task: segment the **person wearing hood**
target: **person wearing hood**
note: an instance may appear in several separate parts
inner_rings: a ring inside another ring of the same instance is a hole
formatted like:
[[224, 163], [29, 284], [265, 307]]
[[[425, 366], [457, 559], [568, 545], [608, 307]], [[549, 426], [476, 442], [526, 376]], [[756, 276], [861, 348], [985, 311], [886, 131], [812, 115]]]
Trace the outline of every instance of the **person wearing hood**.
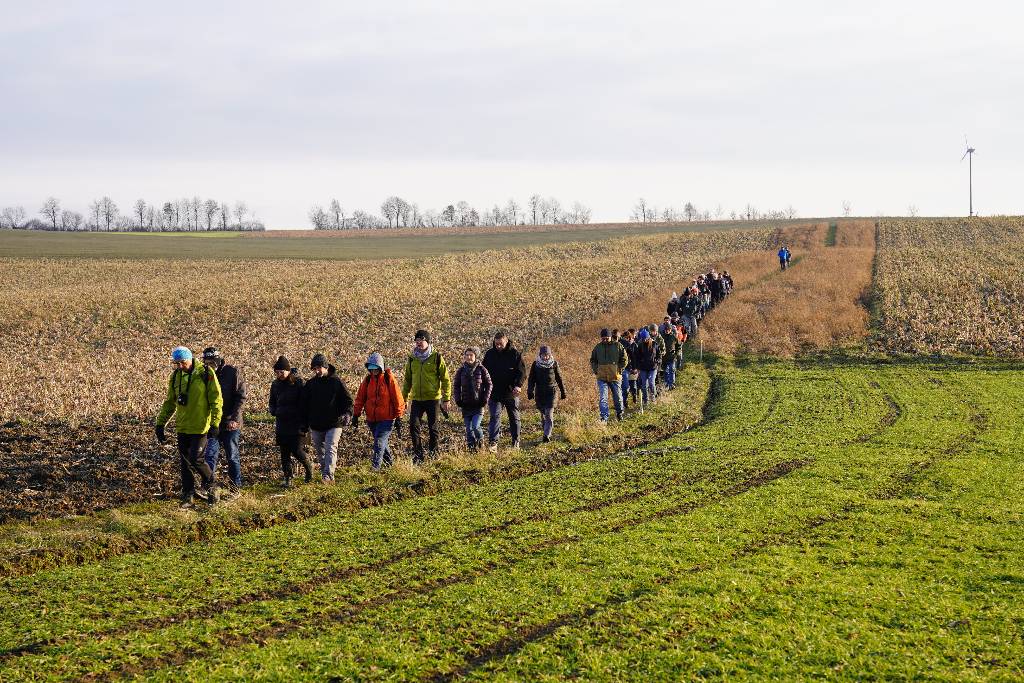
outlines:
[[481, 426], [484, 408], [488, 403], [492, 393], [492, 379], [487, 369], [481, 362], [481, 352], [479, 347], [468, 347], [463, 354], [464, 361], [456, 372], [453, 384], [453, 395], [455, 404], [461, 408], [466, 432], [467, 447], [471, 450], [478, 450], [482, 448], [484, 435]]
[[334, 483], [338, 443], [342, 427], [350, 423], [353, 406], [353, 400], [344, 382], [338, 375], [335, 367], [329, 363], [323, 354], [317, 353], [311, 360], [310, 367], [314, 375], [303, 387], [302, 397], [303, 417], [309, 429], [312, 440], [321, 468], [321, 478], [324, 483]]
[[679, 350], [680, 343], [678, 339], [676, 328], [669, 316], [665, 316], [663, 323], [658, 329], [658, 332], [664, 345], [665, 350], [661, 360], [665, 385], [668, 390], [673, 390], [675, 385], [676, 365], [677, 354]]
[[667, 306], [666, 310], [666, 314], [671, 317], [676, 317], [679, 313], [679, 295], [675, 292], [673, 292]]
[[629, 328], [624, 334], [620, 342], [627, 353], [627, 365], [622, 374], [621, 389], [624, 409], [628, 406], [628, 398], [632, 397], [635, 409], [637, 407], [639, 387], [638, 388], [639, 373], [636, 364], [636, 355], [637, 345], [635, 328]]
[[436, 457], [438, 447], [439, 435], [437, 421], [442, 402], [446, 409], [450, 403], [452, 389], [447, 365], [440, 353], [432, 346], [430, 333], [426, 330], [420, 329], [415, 332], [413, 350], [407, 359], [402, 388], [403, 397], [410, 406], [410, 438], [413, 449], [413, 464], [420, 464], [424, 462], [424, 451], [420, 433], [421, 418], [425, 415], [427, 419], [429, 442], [429, 451], [431, 458]]
[[635, 356], [635, 363], [638, 370], [642, 402], [641, 411], [645, 407], [649, 407], [655, 398], [656, 390], [655, 378], [657, 374], [659, 359], [659, 348], [656, 342], [651, 336], [649, 329], [645, 327], [640, 329], [637, 340]]
[[511, 447], [516, 450], [520, 444], [521, 418], [519, 406], [519, 399], [526, 376], [526, 369], [521, 353], [513, 347], [505, 331], [499, 331], [494, 336], [492, 346], [483, 356], [483, 364], [490, 374], [493, 385], [492, 393], [488, 403], [489, 421], [488, 427], [489, 449], [492, 453], [497, 451], [501, 428], [501, 412], [503, 408], [508, 416]]
[[227, 462], [230, 494], [237, 494], [242, 485], [240, 458], [241, 430], [243, 421], [243, 408], [247, 395], [247, 386], [239, 370], [234, 366], [227, 363], [217, 348], [208, 346], [203, 352], [203, 362], [205, 366], [215, 372], [222, 391], [223, 413], [219, 429], [219, 437], [208, 439], [204, 458], [215, 478], [220, 454], [222, 451]]
[[699, 293], [695, 285], [693, 287], [686, 290], [683, 297], [680, 301], [679, 308], [681, 321], [687, 332], [688, 338], [693, 339], [697, 334], [697, 320], [700, 308]]
[[401, 418], [405, 408], [403, 398], [397, 382], [390, 368], [386, 368], [382, 354], [373, 351], [369, 356], [365, 365], [368, 373], [359, 386], [355, 400], [352, 425], [356, 426], [361, 415], [365, 413], [367, 426], [373, 438], [372, 469], [379, 472], [381, 466], [393, 466], [393, 458], [388, 442], [396, 421]]
[[174, 368], [167, 387], [166, 398], [155, 421], [156, 438], [161, 443], [166, 442], [165, 427], [173, 415], [175, 419], [182, 489], [181, 501], [184, 506], [190, 504], [196, 492], [194, 471], [200, 475], [207, 502], [214, 504], [220, 499], [214, 477], [203, 456], [208, 438], [218, 438], [223, 409], [223, 400], [216, 374], [208, 368], [195, 364], [192, 353], [187, 347], [179, 346], [172, 350], [171, 363]]
[[281, 355], [273, 365], [275, 379], [271, 384], [269, 396], [269, 412], [275, 419], [275, 439], [280, 451], [284, 487], [290, 486], [293, 474], [292, 459], [297, 461], [304, 467], [306, 484], [312, 481], [312, 466], [303, 446], [303, 434], [309, 431], [304, 420], [302, 405], [303, 382], [298, 373], [286, 357]]
[[621, 375], [627, 363], [626, 353], [621, 344], [612, 340], [610, 331], [605, 328], [600, 331], [601, 341], [594, 347], [590, 359], [591, 368], [596, 378], [596, 385], [598, 389], [600, 418], [602, 422], [607, 422], [609, 418], [608, 392], [612, 394], [617, 419], [621, 422], [623, 415], [623, 408], [621, 390]]
[[549, 347], [545, 345], [540, 347], [537, 358], [532, 364], [528, 379], [527, 390], [527, 399], [535, 399], [535, 404], [541, 415], [543, 438], [544, 443], [550, 443], [553, 429], [553, 416], [558, 400], [565, 400], [566, 394], [559, 367]]

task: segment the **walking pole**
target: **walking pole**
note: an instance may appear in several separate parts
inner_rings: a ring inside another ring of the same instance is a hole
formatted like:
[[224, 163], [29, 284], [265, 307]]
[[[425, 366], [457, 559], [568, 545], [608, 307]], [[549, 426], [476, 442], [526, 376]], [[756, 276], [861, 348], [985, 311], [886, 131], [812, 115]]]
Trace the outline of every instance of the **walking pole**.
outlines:
[[701, 363], [703, 360], [703, 339], [701, 339], [700, 342], [700, 354], [699, 358]]

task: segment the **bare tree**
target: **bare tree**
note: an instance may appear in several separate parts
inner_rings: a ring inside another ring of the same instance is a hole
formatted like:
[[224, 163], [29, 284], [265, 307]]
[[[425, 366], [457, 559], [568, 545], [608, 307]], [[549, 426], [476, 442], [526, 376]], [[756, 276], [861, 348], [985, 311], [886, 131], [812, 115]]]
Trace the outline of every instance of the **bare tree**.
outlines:
[[471, 225], [471, 212], [475, 214], [475, 212], [466, 201], [462, 200], [455, 205], [456, 213], [456, 221], [458, 225], [463, 226]]
[[45, 200], [44, 204], [40, 210], [40, 214], [49, 220], [52, 226], [52, 229], [56, 231], [58, 228], [58, 221], [61, 211], [59, 199], [51, 196]]
[[918, 207], [911, 203], [908, 207], [908, 216], [913, 217], [917, 217], [918, 213]]
[[440, 213], [440, 220], [443, 225], [451, 226], [455, 225], [456, 219], [456, 211], [455, 206], [450, 204]]
[[331, 229], [337, 230], [342, 229], [343, 221], [343, 212], [339, 201], [335, 198], [331, 200], [329, 209], [331, 216]]
[[106, 231], [110, 231], [116, 223], [119, 216], [119, 209], [114, 201], [109, 196], [105, 196], [99, 201], [100, 205], [100, 214]]
[[214, 218], [219, 210], [219, 203], [212, 199], [207, 199], [202, 206], [203, 213], [206, 219], [206, 227], [207, 231], [212, 231]]
[[135, 203], [133, 208], [134, 210], [134, 214], [138, 220], [137, 226], [141, 230], [144, 226], [146, 207], [146, 202], [140, 198]]
[[691, 202], [687, 202], [684, 206], [683, 212], [684, 216], [687, 221], [693, 221], [696, 217], [698, 212], [695, 206]]
[[82, 214], [74, 211], [69, 211], [65, 210], [62, 214], [62, 230], [79, 230], [81, 227], [83, 222], [83, 218]]
[[640, 198], [634, 207], [631, 219], [634, 222], [646, 223], [648, 216], [648, 206], [646, 201], [644, 198]]
[[19, 206], [13, 206], [11, 207], [5, 207], [0, 215], [0, 227], [12, 229], [19, 229], [23, 226], [26, 217], [26, 213], [23, 207]]
[[785, 210], [785, 217], [788, 219], [793, 219], [797, 217], [798, 213], [796, 209], [790, 204]]
[[321, 206], [317, 205], [310, 209], [309, 218], [315, 230], [325, 230], [329, 228], [330, 224], [330, 218]]
[[507, 203], [505, 209], [505, 217], [509, 225], [516, 225], [518, 221], [518, 217], [519, 207], [514, 199], [510, 198]]
[[843, 200], [842, 205], [842, 211], [844, 217], [849, 217], [852, 210], [852, 206], [850, 200]]
[[542, 203], [542, 199], [539, 194], [533, 194], [529, 199], [528, 203], [532, 216], [532, 225], [538, 225], [538, 218]]
[[389, 228], [396, 226], [399, 214], [399, 205], [398, 207], [399, 198], [395, 196], [390, 196], [381, 204], [381, 214], [387, 219]]
[[220, 229], [227, 231], [231, 213], [229, 205], [226, 203], [221, 203], [219, 207], [219, 213]]
[[573, 205], [572, 212], [575, 224], [585, 225], [590, 223], [591, 217], [591, 209], [577, 200]]
[[248, 208], [245, 202], [241, 201], [236, 201], [234, 208], [234, 213], [237, 220], [237, 224], [240, 230], [242, 228], [245, 218], [248, 213]]

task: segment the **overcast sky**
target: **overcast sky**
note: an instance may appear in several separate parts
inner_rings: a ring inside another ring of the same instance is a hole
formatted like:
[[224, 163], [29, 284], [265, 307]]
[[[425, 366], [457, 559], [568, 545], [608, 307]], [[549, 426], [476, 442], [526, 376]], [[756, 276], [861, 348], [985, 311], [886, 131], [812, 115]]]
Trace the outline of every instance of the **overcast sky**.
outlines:
[[127, 211], [136, 198], [157, 201], [195, 195], [226, 200], [245, 199], [271, 228], [308, 227], [308, 207], [337, 197], [345, 208], [378, 211], [384, 197], [393, 193], [431, 209], [464, 199], [481, 209], [536, 192], [592, 206], [595, 220], [626, 220], [638, 196], [660, 206], [691, 201], [701, 207], [795, 208], [804, 216], [838, 214], [844, 198], [858, 215], [905, 213], [911, 203], [928, 215], [967, 213], [967, 163], [960, 163], [966, 133], [975, 148], [975, 207], [981, 213], [1022, 213], [1024, 141], [1024, 8], [1013, 2], [702, 2], [456, 2], [133, 2], [0, 0], [0, 206], [20, 204], [33, 216], [49, 194], [83, 213], [92, 199], [109, 194]]

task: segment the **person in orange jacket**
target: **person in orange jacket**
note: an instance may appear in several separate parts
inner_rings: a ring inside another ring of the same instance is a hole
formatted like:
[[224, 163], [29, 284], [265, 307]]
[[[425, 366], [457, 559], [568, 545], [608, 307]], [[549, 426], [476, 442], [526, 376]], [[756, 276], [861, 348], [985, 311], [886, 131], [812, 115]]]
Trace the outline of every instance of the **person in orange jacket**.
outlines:
[[365, 412], [367, 425], [374, 439], [372, 465], [374, 471], [379, 471], [382, 465], [390, 467], [393, 463], [393, 457], [388, 444], [388, 440], [397, 420], [401, 418], [405, 407], [401, 391], [390, 368], [386, 368], [381, 353], [375, 352], [370, 354], [365, 365], [369, 372], [360, 385], [355, 399], [352, 425], [356, 426], [361, 415]]

